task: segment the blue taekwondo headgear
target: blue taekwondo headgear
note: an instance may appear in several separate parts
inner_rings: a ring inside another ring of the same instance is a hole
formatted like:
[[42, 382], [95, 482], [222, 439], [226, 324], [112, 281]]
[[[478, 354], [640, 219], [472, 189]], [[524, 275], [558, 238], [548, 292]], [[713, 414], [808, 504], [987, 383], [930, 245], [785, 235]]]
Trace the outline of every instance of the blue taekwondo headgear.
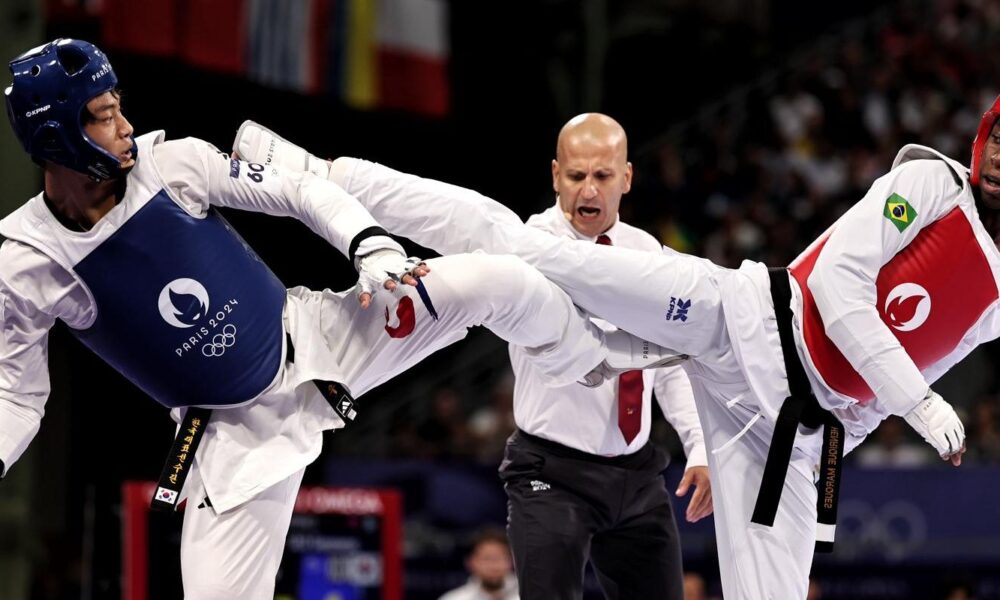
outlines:
[[90, 176], [96, 180], [105, 180], [119, 175], [121, 160], [94, 143], [84, 131], [82, 117], [88, 101], [117, 87], [117, 78], [105, 54], [94, 45], [84, 41], [71, 39], [58, 39], [33, 49], [12, 60], [9, 65], [13, 78], [12, 84], [5, 89], [7, 114], [16, 135], [26, 152], [37, 162], [50, 161]]

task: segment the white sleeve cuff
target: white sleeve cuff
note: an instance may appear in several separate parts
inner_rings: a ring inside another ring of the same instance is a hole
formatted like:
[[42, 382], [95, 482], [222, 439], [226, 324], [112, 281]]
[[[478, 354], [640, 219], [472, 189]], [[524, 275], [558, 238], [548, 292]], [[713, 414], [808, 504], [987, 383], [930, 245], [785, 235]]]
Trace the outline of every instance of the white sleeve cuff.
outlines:
[[686, 468], [697, 467], [703, 466], [707, 467], [707, 453], [703, 443], [699, 442], [686, 452], [687, 456]]

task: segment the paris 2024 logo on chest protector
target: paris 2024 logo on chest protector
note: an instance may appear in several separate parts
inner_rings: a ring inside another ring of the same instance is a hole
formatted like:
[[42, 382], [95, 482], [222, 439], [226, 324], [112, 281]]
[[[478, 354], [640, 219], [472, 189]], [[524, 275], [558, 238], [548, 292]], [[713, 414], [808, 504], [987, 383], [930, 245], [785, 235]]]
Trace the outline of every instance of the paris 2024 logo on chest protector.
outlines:
[[899, 331], [906, 332], [912, 331], [924, 324], [930, 315], [932, 304], [929, 292], [923, 287], [914, 283], [902, 283], [893, 288], [886, 298], [884, 308], [884, 319], [893, 328]]
[[[174, 350], [180, 357], [200, 345], [202, 355], [210, 358], [223, 356], [226, 350], [235, 344], [237, 329], [233, 323], [222, 325], [222, 321], [231, 313], [234, 305], [239, 304], [234, 298], [221, 307], [213, 316], [210, 312], [210, 300], [206, 288], [198, 281], [188, 278], [179, 278], [170, 282], [162, 289], [158, 299], [158, 306], [161, 317], [171, 326], [184, 329], [199, 326], [187, 340]], [[220, 325], [221, 329], [209, 337]]]
[[209, 299], [207, 291], [204, 286], [194, 279], [181, 278], [172, 281], [163, 288], [159, 296], [158, 303], [160, 314], [167, 323], [178, 328], [187, 328], [192, 327], [207, 314], [209, 307]]

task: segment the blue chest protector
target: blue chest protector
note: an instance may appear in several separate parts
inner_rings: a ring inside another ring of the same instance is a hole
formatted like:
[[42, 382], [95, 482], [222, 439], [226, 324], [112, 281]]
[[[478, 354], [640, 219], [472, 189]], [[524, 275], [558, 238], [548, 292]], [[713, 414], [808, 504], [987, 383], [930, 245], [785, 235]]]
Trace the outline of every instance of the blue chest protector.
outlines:
[[281, 365], [283, 350], [283, 312], [286, 288], [252, 250], [213, 208], [204, 219], [191, 216], [161, 190], [106, 240], [73, 267], [96, 301], [97, 318], [87, 330], [71, 330], [84, 344], [157, 401], [168, 407], [234, 405], [254, 399], [273, 381]]

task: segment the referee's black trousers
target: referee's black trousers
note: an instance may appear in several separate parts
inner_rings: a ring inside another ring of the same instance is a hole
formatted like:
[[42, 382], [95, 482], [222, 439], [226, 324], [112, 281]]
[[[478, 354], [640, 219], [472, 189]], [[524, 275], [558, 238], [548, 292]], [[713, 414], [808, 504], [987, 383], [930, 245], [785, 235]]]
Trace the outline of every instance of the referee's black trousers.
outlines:
[[683, 600], [683, 576], [678, 533], [670, 499], [661, 473], [669, 461], [663, 452], [649, 443], [633, 455], [608, 458], [591, 455], [518, 431], [508, 441], [500, 472], [508, 498], [508, 531], [522, 600], [579, 600], [582, 596], [585, 565], [589, 557], [604, 594], [610, 600]]

